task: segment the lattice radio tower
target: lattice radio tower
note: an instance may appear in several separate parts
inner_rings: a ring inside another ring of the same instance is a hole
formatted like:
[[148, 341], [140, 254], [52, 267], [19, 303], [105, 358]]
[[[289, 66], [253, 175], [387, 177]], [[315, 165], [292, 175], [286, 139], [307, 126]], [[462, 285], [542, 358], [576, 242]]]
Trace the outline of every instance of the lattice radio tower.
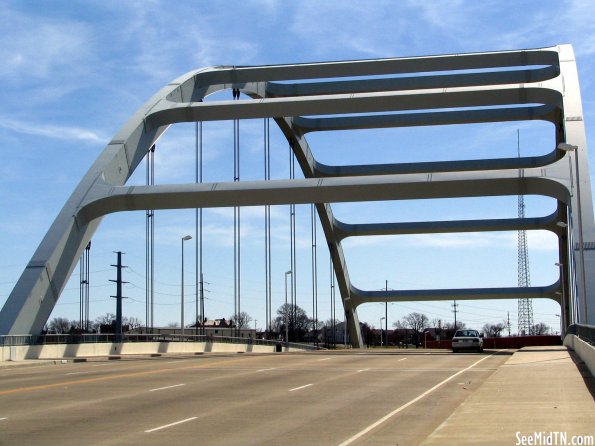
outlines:
[[[518, 287], [530, 287], [530, 275], [528, 251], [527, 239], [525, 230], [518, 230]], [[519, 335], [527, 335], [532, 334], [533, 328], [533, 315], [532, 300], [529, 298], [518, 298], [518, 331]], [[524, 219], [525, 213], [524, 194], [518, 194], [518, 219]], [[517, 128], [517, 148], [518, 156], [520, 159], [520, 134]], [[524, 178], [524, 170], [519, 168], [519, 178]]]

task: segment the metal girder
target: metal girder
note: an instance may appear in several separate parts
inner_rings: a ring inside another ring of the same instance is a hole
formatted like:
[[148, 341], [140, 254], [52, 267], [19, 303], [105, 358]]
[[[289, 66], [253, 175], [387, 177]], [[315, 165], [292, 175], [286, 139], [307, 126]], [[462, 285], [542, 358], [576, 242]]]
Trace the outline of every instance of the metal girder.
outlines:
[[540, 230], [548, 230], [560, 236], [565, 233], [565, 228], [560, 227], [557, 223], [564, 220], [557, 212], [548, 216], [532, 218], [521, 218], [478, 220], [440, 221], [422, 222], [402, 222], [359, 224], [349, 224], [338, 220], [334, 220], [335, 233], [339, 241], [348, 237], [371, 236], [424, 234], [437, 233], [464, 233], [496, 231]]
[[[300, 203], [315, 203], [331, 255], [353, 345], [362, 346], [356, 308], [362, 303], [380, 301], [530, 297], [548, 297], [558, 301], [557, 292], [563, 286], [570, 300], [564, 304], [573, 321], [591, 323], [595, 320], [595, 275], [589, 274], [584, 284], [577, 270], [595, 267], [595, 235], [587, 152], [576, 66], [570, 44], [545, 49], [256, 67], [217, 67], [190, 72], [164, 87], [143, 106], [115, 136], [78, 185], [42, 241], [0, 313], [0, 334], [38, 333], [44, 326], [80, 255], [104, 215], [125, 210]], [[392, 292], [375, 292], [356, 289], [350, 282], [341, 242], [345, 237], [398, 234], [528, 229], [548, 229], [559, 236], [560, 261], [565, 267], [558, 283], [546, 287], [457, 290], [400, 290]], [[152, 145], [170, 125], [182, 122], [273, 117], [294, 151], [305, 180], [124, 187], [126, 182]], [[556, 128], [551, 153], [537, 157], [375, 165], [327, 166], [316, 161], [305, 137], [309, 132], [528, 120], [550, 121]], [[334, 219], [330, 202], [392, 200], [505, 195], [532, 194], [554, 197], [558, 202], [558, 212], [543, 218], [442, 222], [351, 224]], [[564, 151], [555, 149], [560, 141], [576, 145], [580, 161], [580, 203]], [[252, 100], [201, 102], [205, 97], [222, 89], [239, 89]], [[584, 262], [572, 242], [580, 238], [584, 241]], [[582, 226], [572, 217], [581, 209]], [[518, 178], [517, 169], [524, 169], [523, 179]]]

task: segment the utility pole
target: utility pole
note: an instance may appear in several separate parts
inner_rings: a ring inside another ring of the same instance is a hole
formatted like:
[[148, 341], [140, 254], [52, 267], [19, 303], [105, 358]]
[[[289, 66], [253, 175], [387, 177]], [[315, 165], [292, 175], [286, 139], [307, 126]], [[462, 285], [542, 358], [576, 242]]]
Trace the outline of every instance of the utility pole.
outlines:
[[[386, 301], [385, 304], [385, 326], [386, 338], [385, 343], [388, 347], [388, 301]], [[386, 280], [385, 285], [385, 290], [388, 291], [388, 280]]]
[[122, 342], [122, 300], [125, 296], [122, 296], [122, 284], [127, 283], [122, 280], [122, 268], [124, 267], [122, 264], [122, 251], [116, 252], [117, 256], [117, 265], [110, 265], [117, 268], [117, 280], [109, 280], [116, 283], [116, 296], [110, 296], [116, 298], [116, 317], [115, 338], [116, 342]]
[[456, 300], [454, 300], [454, 302], [451, 306], [453, 307], [454, 317], [454, 324], [455, 332], [458, 328], [457, 323], [457, 309], [458, 305], [456, 302]]

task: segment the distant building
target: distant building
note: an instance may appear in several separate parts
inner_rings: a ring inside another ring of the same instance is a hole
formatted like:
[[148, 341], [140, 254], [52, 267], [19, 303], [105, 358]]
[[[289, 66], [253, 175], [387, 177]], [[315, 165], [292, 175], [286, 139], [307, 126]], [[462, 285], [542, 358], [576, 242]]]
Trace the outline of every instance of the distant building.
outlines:
[[324, 326], [320, 331], [318, 335], [318, 339], [320, 343], [327, 344], [339, 344], [350, 343], [349, 333], [346, 329], [346, 326], [344, 322], [339, 323], [335, 324], [334, 331], [332, 326]]
[[[202, 324], [200, 323], [193, 324], [185, 327], [184, 332], [185, 335], [193, 335], [200, 334], [201, 328], [204, 328], [205, 335], [210, 336], [241, 337], [239, 338], [255, 338], [255, 329], [245, 328], [238, 330], [233, 320], [227, 320], [224, 318], [219, 319], [207, 320]], [[179, 335], [183, 333], [180, 327], [156, 327], [152, 330], [154, 334], [169, 335]], [[132, 332], [139, 333], [145, 333], [145, 327], [141, 327]]]

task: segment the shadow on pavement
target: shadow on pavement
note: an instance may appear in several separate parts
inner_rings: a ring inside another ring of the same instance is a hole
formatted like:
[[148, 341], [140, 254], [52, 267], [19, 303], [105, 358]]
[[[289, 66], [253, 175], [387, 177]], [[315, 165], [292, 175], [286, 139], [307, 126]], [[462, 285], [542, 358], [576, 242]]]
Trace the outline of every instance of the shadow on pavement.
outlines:
[[595, 378], [591, 375], [590, 371], [582, 359], [573, 351], [569, 349], [569, 353], [571, 358], [577, 367], [582, 377], [584, 382], [592, 397], [595, 401]]

